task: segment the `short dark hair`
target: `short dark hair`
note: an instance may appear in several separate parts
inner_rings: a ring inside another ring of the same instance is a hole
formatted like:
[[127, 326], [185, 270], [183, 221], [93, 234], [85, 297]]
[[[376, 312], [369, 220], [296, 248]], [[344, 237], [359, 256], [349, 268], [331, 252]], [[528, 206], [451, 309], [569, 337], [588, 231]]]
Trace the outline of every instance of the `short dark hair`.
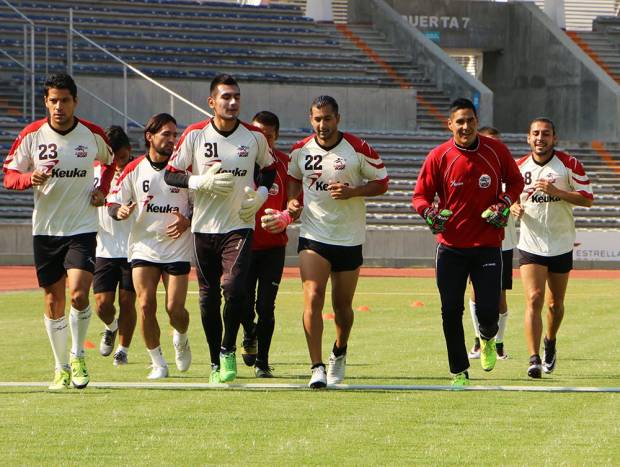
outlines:
[[464, 98], [456, 98], [450, 105], [449, 114], [450, 116], [454, 113], [459, 110], [466, 109], [471, 109], [477, 118], [477, 112], [475, 107], [472, 101], [468, 99]]
[[529, 133], [534, 122], [541, 122], [546, 123], [550, 125], [553, 131], [553, 134], [556, 135], [556, 130], [555, 126], [553, 122], [550, 118], [542, 116], [534, 119], [530, 122], [528, 129], [528, 133]]
[[47, 97], [48, 95], [49, 89], [67, 89], [75, 100], [77, 96], [77, 87], [74, 80], [69, 74], [63, 73], [58, 73], [49, 76], [44, 84], [44, 96]]
[[233, 76], [229, 74], [219, 74], [211, 80], [210, 89], [210, 95], [213, 95], [213, 92], [216, 90], [217, 86], [221, 84], [239, 86], [237, 82]]
[[326, 95], [320, 95], [313, 100], [310, 109], [311, 114], [312, 113], [312, 108], [322, 109], [321, 108], [328, 105], [331, 106], [333, 111], [337, 114], [339, 113], [339, 107], [337, 101], [333, 97]]
[[478, 129], [478, 133], [485, 135], [497, 136], [497, 137], [501, 136], [501, 135], [500, 131], [496, 128], [491, 126], [483, 126]]
[[275, 128], [276, 132], [279, 132], [279, 128], [280, 124], [277, 115], [269, 111], [259, 111], [252, 119], [252, 121], [255, 121], [263, 125], [268, 126]]
[[115, 125], [108, 127], [106, 132], [110, 145], [110, 146], [114, 153], [123, 148], [131, 148], [130, 140], [122, 127]]
[[148, 149], [150, 144], [146, 137], [146, 133], [156, 134], [163, 126], [171, 122], [176, 125], [177, 123], [175, 118], [169, 114], [165, 113], [160, 113], [151, 117], [148, 121], [145, 127], [144, 132], [145, 145]]

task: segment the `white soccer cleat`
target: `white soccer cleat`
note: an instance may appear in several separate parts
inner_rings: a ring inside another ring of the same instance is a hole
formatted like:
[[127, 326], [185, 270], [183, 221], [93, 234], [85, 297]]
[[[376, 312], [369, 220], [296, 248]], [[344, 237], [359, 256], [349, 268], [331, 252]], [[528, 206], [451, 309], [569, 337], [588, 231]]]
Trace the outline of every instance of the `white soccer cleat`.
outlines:
[[327, 372], [327, 384], [331, 385], [340, 383], [344, 380], [346, 365], [346, 353], [338, 357], [332, 352], [329, 358], [329, 362]]
[[175, 354], [175, 359], [176, 365], [179, 371], [184, 372], [188, 370], [191, 364], [192, 358], [191, 350], [189, 345], [189, 341], [187, 340], [184, 345], [178, 344], [174, 344]]
[[153, 380], [167, 378], [169, 374], [167, 366], [163, 367], [157, 366], [152, 366], [152, 367], [151, 371], [147, 377], [147, 379]]
[[310, 380], [308, 384], [309, 387], [314, 389], [325, 388], [327, 384], [326, 372], [324, 365], [320, 365], [312, 369], [312, 375]]

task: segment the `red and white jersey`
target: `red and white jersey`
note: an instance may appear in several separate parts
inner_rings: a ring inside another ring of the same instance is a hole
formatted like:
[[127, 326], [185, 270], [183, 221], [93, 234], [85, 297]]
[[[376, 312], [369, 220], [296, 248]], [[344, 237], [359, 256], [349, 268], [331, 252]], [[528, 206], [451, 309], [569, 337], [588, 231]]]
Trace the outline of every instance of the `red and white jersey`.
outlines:
[[533, 186], [538, 179], [545, 179], [550, 181], [560, 190], [572, 192], [577, 192], [586, 198], [593, 199], [592, 188], [588, 177], [581, 163], [573, 157], [563, 152], [556, 151], [550, 160], [544, 165], [539, 165], [533, 158], [531, 153], [520, 159], [518, 163], [525, 185], [520, 201], [524, 211], [520, 224], [520, 236], [518, 248], [527, 252], [543, 256], [556, 256], [572, 251], [576, 235], [575, 230], [573, 212], [574, 205], [559, 198], [534, 190]]
[[264, 135], [258, 128], [240, 121], [232, 133], [221, 134], [210, 119], [189, 126], [183, 133], [167, 168], [173, 171], [189, 171], [196, 175], [204, 175], [212, 164], [221, 162], [221, 172], [233, 173], [235, 184], [232, 192], [226, 196], [217, 196], [207, 192], [199, 191], [195, 193], [192, 223], [192, 232], [209, 233], [226, 233], [235, 230], [254, 227], [253, 219], [247, 222], [240, 219], [239, 212], [244, 196], [244, 187], [254, 188], [254, 176], [255, 163], [261, 168], [271, 167], [274, 163], [272, 152]]
[[[172, 239], [165, 234], [167, 226], [176, 220], [174, 211], [189, 217], [190, 207], [188, 189], [175, 187], [167, 185], [164, 180], [165, 169], [156, 170], [146, 156], [141, 156], [127, 165], [117, 183], [113, 188], [109, 203], [127, 204], [134, 201], [137, 205], [132, 214], [135, 218], [132, 225], [128, 241], [128, 261], [140, 259], [156, 263], [166, 263], [184, 261], [189, 261], [191, 252], [191, 237], [188, 229], [177, 239]], [[128, 219], [114, 222], [128, 222]]]
[[51, 127], [45, 118], [30, 124], [21, 132], [11, 148], [3, 167], [4, 172], [13, 171], [24, 173], [31, 172], [38, 169], [49, 172], [52, 176], [42, 185], [34, 187], [33, 235], [68, 236], [84, 233], [96, 232], [98, 228], [97, 208], [89, 203], [94, 184], [94, 162], [99, 161], [103, 164], [112, 164], [114, 155], [107, 143], [107, 138], [103, 129], [89, 122], [75, 118], [75, 127], [65, 132], [58, 132]]
[[508, 219], [507, 225], [504, 229], [504, 238], [502, 242], [502, 251], [512, 250], [517, 247], [518, 241], [518, 236], [516, 228], [516, 224], [514, 216], [511, 214]]
[[[135, 218], [135, 213], [125, 220], [120, 222], [115, 220], [109, 215], [107, 206], [98, 207], [99, 228], [97, 238], [97, 243], [96, 256], [106, 258], [127, 258], [127, 244], [132, 225]], [[98, 187], [101, 174], [101, 167], [98, 163], [94, 168], [95, 180], [95, 187]], [[112, 186], [116, 185], [122, 172], [116, 169], [112, 182]]]
[[341, 138], [334, 147], [326, 148], [320, 146], [313, 135], [296, 143], [290, 152], [289, 175], [303, 184], [304, 208], [301, 215], [300, 237], [334, 245], [351, 246], [359, 245], [365, 242], [366, 212], [365, 200], [361, 197], [355, 197], [345, 200], [336, 200], [331, 197], [327, 187], [331, 183], [342, 183], [355, 187], [360, 186], [369, 181], [388, 182], [388, 175], [383, 162], [375, 150], [365, 141], [349, 133], [342, 133]]
[[499, 229], [489, 224], [480, 216], [488, 207], [499, 202], [499, 198], [504, 192], [512, 201], [516, 200], [523, 188], [523, 180], [516, 164], [508, 148], [502, 143], [491, 138], [479, 135], [476, 146], [469, 149], [458, 147], [452, 138], [432, 150], [425, 160], [416, 183], [413, 198], [413, 207], [421, 216], [438, 196], [438, 210], [448, 209], [453, 212], [445, 224], [445, 230], [437, 236], [438, 242], [456, 248], [489, 247], [501, 247], [505, 229]]

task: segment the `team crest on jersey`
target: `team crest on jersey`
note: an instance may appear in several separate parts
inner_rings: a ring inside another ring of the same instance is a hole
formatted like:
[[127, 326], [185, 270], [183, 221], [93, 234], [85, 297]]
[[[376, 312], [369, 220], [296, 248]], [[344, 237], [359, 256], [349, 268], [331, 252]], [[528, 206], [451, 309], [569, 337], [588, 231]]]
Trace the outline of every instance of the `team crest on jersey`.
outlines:
[[180, 192], [180, 188], [178, 187], [172, 187], [171, 185], [170, 189], [170, 193], [178, 193]]
[[553, 173], [549, 173], [545, 175], [546, 180], [550, 183], [555, 183], [556, 179], [555, 175]]
[[479, 181], [479, 187], [482, 188], [487, 188], [491, 186], [491, 178], [489, 175], [485, 174], [484, 174], [480, 176]]
[[237, 148], [238, 150], [238, 157], [248, 157], [249, 153], [249, 147], [244, 145], [242, 145]]
[[83, 158], [88, 156], [88, 151], [87, 153], [88, 147], [83, 145], [80, 145], [75, 148], [75, 156], [79, 158]]
[[334, 160], [333, 166], [335, 170], [344, 170], [346, 166], [344, 159], [340, 158], [338, 158]]
[[269, 195], [278, 195], [279, 191], [280, 191], [279, 186], [278, 184], [274, 182], [269, 190]]

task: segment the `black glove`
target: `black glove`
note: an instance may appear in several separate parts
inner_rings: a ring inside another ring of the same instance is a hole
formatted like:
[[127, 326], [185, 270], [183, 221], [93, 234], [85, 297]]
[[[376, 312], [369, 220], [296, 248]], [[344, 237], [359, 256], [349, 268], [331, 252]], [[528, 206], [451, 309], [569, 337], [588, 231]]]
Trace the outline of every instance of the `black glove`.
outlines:
[[423, 216], [432, 233], [436, 234], [440, 233], [444, 231], [444, 226], [448, 219], [452, 215], [452, 211], [445, 209], [438, 211], [437, 208], [431, 206], [424, 210]]

